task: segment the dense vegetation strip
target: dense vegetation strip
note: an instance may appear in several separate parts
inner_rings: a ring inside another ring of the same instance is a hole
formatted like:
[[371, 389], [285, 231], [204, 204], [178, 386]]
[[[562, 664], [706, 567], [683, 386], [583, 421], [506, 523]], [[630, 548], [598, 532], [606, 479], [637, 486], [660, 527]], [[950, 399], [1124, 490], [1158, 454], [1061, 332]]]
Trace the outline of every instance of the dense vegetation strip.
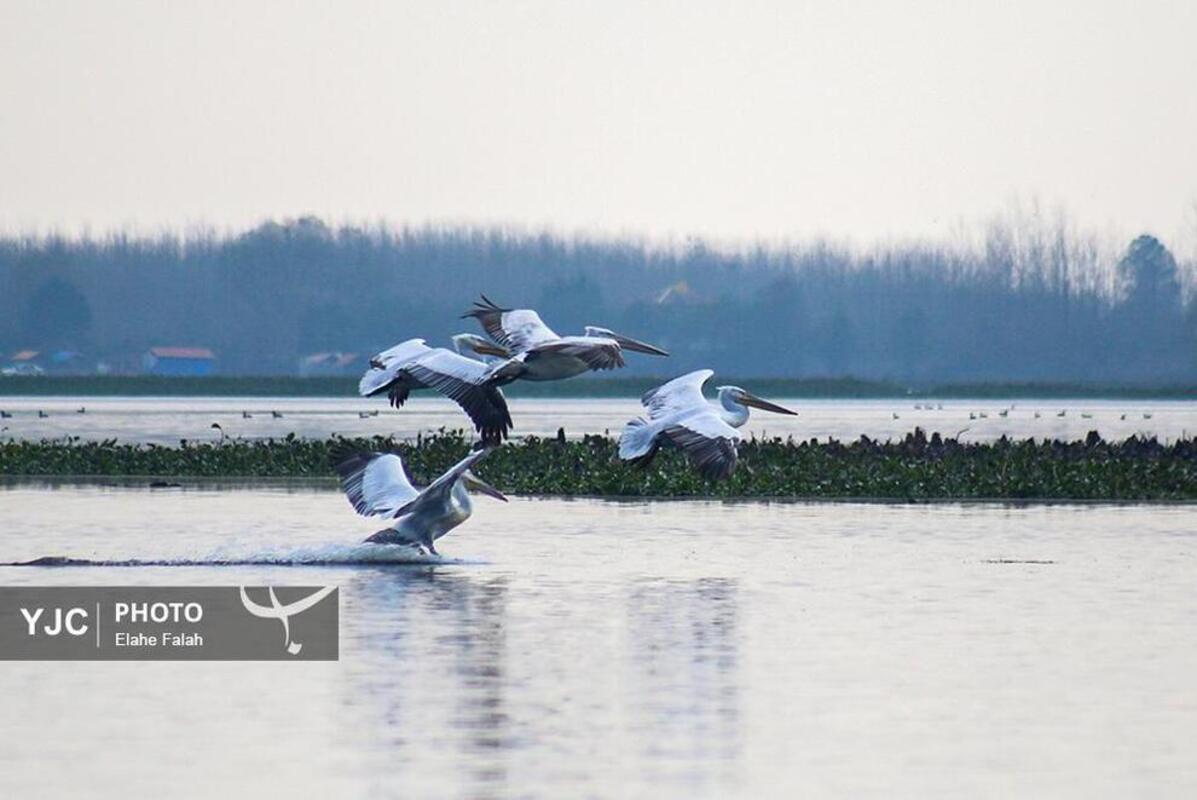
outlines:
[[[1197, 438], [1168, 444], [1133, 437], [1121, 442], [1105, 442], [1094, 432], [1084, 442], [1002, 440], [987, 444], [964, 443], [916, 432], [897, 442], [876, 442], [863, 437], [852, 443], [768, 439], [743, 442], [739, 467], [731, 480], [720, 484], [705, 481], [688, 468], [680, 454], [664, 450], [647, 470], [619, 462], [614, 440], [598, 436], [566, 441], [530, 437], [508, 443], [482, 464], [479, 473], [508, 493], [550, 495], [844, 498], [857, 497], [920, 500], [989, 498], [1105, 500], [1197, 500]], [[293, 437], [265, 441], [182, 442], [176, 447], [69, 440], [0, 442], [0, 474], [205, 477], [328, 477], [334, 455], [348, 449], [393, 450], [402, 455], [416, 482], [427, 482], [465, 454], [470, 444], [459, 432], [445, 431], [410, 443], [386, 438], [310, 440]]]

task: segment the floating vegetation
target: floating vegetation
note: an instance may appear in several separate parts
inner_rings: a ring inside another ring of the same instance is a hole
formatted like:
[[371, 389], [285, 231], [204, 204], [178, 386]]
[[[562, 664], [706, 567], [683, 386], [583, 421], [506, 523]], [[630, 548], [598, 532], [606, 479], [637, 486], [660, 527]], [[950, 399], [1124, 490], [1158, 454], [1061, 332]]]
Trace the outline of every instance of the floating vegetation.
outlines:
[[[1166, 444], [1152, 438], [1107, 442], [1095, 433], [1075, 442], [1000, 439], [992, 443], [964, 443], [916, 431], [899, 441], [877, 442], [864, 437], [852, 442], [750, 438], [741, 444], [739, 466], [730, 480], [717, 483], [702, 479], [686, 465], [680, 453], [664, 450], [646, 471], [617, 460], [615, 439], [596, 435], [577, 440], [529, 437], [509, 442], [482, 464], [478, 473], [506, 493], [536, 495], [578, 495], [628, 497], [868, 498], [906, 500], [978, 499], [1197, 500], [1197, 438]], [[442, 431], [410, 442], [386, 438], [309, 440], [290, 435], [283, 439], [183, 442], [171, 447], [78, 439], [0, 442], [0, 474], [16, 476], [143, 476], [154, 479], [196, 477], [332, 478], [331, 455], [348, 447], [369, 450], [393, 450], [401, 454], [417, 482], [427, 482], [461, 458], [472, 444], [460, 431]]]

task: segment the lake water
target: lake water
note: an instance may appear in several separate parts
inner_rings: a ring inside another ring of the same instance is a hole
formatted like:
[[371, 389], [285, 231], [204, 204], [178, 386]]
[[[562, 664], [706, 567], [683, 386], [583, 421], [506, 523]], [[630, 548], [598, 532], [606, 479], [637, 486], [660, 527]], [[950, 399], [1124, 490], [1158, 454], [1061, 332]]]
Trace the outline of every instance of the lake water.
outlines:
[[[5, 695], [0, 722], [0, 796], [453, 797], [1192, 797], [1197, 793], [1197, 527], [1192, 506], [894, 505], [546, 500], [516, 497], [508, 505], [480, 497], [474, 518], [440, 542], [445, 564], [298, 565], [0, 568], [3, 584], [339, 585], [341, 592], [341, 661], [333, 663], [0, 663]], [[0, 561], [60, 555], [101, 559], [316, 559], [355, 544], [379, 526], [357, 518], [339, 494], [317, 487], [159, 490], [81, 485], [11, 483], [0, 487]]]
[[[0, 407], [14, 416], [0, 421], [0, 437], [34, 440], [70, 436], [175, 445], [180, 440], [218, 440], [217, 422], [228, 436], [250, 439], [296, 435], [306, 437], [394, 435], [405, 438], [443, 427], [456, 430], [469, 424], [456, 405], [440, 397], [414, 397], [400, 412], [389, 408], [385, 401], [348, 398], [141, 397], [133, 398], [70, 397], [0, 397]], [[744, 431], [747, 435], [852, 440], [863, 434], [880, 440], [901, 438], [917, 426], [947, 436], [961, 435], [966, 441], [990, 441], [1001, 436], [1078, 439], [1094, 429], [1108, 439], [1122, 439], [1132, 435], [1153, 435], [1169, 441], [1197, 434], [1197, 401], [1090, 400], [920, 401], [918, 411], [913, 400], [822, 400], [774, 398], [799, 413], [795, 418], [754, 410]], [[636, 399], [554, 399], [512, 398], [509, 403], [515, 425], [513, 435], [553, 436], [562, 427], [569, 436], [607, 432], [616, 436], [626, 421], [644, 412]], [[379, 416], [360, 418], [373, 410]]]

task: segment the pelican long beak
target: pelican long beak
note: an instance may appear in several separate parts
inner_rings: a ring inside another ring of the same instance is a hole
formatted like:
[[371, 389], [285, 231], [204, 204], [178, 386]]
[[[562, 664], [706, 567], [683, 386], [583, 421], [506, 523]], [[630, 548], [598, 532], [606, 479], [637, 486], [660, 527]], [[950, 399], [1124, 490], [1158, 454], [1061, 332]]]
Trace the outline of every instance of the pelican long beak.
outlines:
[[510, 352], [501, 346], [488, 342], [472, 343], [470, 346], [473, 351], [481, 355], [487, 355], [496, 356], [502, 358], [510, 358]]
[[797, 415], [797, 412], [788, 409], [758, 397], [745, 391], [739, 401], [745, 405], [776, 413], [788, 415]]
[[504, 502], [508, 502], [508, 498], [498, 490], [489, 484], [479, 478], [471, 471], [467, 471], [462, 475], [465, 479], [467, 489], [477, 491]]
[[619, 343], [622, 348], [636, 352], [660, 356], [669, 356], [670, 354], [665, 350], [649, 344], [618, 334], [612, 334], [612, 337]]

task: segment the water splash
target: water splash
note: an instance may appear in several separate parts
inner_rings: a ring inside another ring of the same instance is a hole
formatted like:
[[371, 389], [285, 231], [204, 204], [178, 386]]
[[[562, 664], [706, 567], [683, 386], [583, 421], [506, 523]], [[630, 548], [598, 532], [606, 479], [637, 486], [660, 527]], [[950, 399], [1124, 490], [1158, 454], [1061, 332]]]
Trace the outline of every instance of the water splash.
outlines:
[[259, 565], [289, 566], [420, 565], [465, 564], [469, 561], [422, 553], [413, 547], [370, 543], [361, 543], [352, 545], [332, 544], [309, 547], [278, 547], [246, 551], [219, 550], [200, 557], [143, 558], [121, 559], [90, 559], [65, 556], [46, 556], [23, 562], [0, 562], [0, 566], [52, 567], [112, 566], [142, 567], [147, 566], [236, 566]]

